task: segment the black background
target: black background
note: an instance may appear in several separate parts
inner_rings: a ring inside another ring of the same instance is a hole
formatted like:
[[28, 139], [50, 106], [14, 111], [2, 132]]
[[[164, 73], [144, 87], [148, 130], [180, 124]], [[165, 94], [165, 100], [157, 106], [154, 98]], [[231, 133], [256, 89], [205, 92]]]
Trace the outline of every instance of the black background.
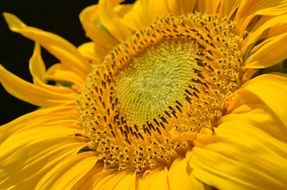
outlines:
[[[85, 34], [80, 24], [79, 17], [79, 13], [87, 6], [97, 3], [97, 0], [77, 0], [75, 1], [67, 0], [0, 0], [0, 64], [13, 73], [26, 80], [31, 81], [31, 76], [29, 72], [28, 62], [33, 52], [34, 42], [16, 33], [10, 31], [2, 15], [3, 12], [8, 12], [14, 14], [18, 17], [25, 23], [30, 26], [32, 26], [58, 34], [77, 46], [85, 42], [89, 41], [89, 39], [85, 37]], [[0, 125], [8, 122], [24, 114], [36, 109], [36, 107], [15, 98], [7, 93], [0, 84]], [[56, 59], [46, 52], [42, 52], [44, 61], [49, 65], [56, 62]]]

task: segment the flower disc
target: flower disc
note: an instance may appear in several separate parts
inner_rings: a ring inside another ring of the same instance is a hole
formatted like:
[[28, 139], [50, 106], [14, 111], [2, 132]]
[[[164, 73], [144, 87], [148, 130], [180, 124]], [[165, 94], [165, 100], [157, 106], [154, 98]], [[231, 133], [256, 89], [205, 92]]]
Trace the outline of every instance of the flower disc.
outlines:
[[240, 39], [237, 35], [232, 22], [226, 19], [222, 19], [212, 16], [195, 13], [179, 17], [169, 16], [159, 19], [150, 25], [133, 34], [130, 38], [120, 44], [104, 59], [102, 64], [96, 67], [88, 77], [82, 89], [78, 103], [80, 124], [85, 128], [87, 137], [91, 140], [89, 144], [83, 151], [91, 150], [96, 152], [106, 168], [120, 171], [127, 170], [134, 170], [139, 173], [152, 168], [169, 166], [176, 158], [184, 156], [193, 146], [197, 136], [202, 129], [212, 129], [224, 112], [224, 104], [228, 98], [240, 85], [241, 73], [241, 59], [238, 47]]

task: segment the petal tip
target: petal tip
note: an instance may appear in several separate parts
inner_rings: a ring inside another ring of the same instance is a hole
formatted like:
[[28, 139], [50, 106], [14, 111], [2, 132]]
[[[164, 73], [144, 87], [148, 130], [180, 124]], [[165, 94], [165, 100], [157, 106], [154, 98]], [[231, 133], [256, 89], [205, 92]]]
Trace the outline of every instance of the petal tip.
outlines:
[[8, 24], [9, 28], [13, 31], [15, 31], [22, 28], [26, 27], [26, 26], [19, 18], [14, 15], [10, 13], [4, 12], [3, 15], [5, 20]]

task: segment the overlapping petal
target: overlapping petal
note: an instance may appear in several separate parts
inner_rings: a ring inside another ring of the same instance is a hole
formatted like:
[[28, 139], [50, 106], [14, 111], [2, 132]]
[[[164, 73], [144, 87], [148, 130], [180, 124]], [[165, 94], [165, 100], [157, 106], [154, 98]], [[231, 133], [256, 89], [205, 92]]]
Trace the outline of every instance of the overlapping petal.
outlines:
[[91, 67], [78, 51], [76, 47], [75, 47], [67, 41], [60, 37], [52, 33], [46, 32], [36, 28], [27, 26], [14, 15], [8, 13], [4, 13], [4, 16], [9, 26], [12, 31], [17, 32], [28, 38], [32, 39], [48, 50], [52, 54], [61, 61], [61, 63], [71, 70], [79, 74], [84, 78], [90, 71]]
[[129, 29], [129, 28], [124, 25], [118, 14], [114, 11], [117, 6], [121, 1], [119, 0], [110, 1], [108, 0], [103, 0], [98, 3], [99, 8], [99, 17], [104, 26], [107, 28], [110, 33], [112, 33], [115, 38], [120, 41], [124, 40], [129, 36], [130, 36], [132, 32]]
[[81, 129], [81, 127], [77, 125], [75, 125], [76, 117], [76, 113], [75, 106], [73, 105], [65, 105], [61, 106], [57, 106], [49, 107], [50, 108], [39, 109], [35, 111], [22, 116], [0, 127], [0, 143], [2, 143], [8, 138], [12, 135], [26, 130], [32, 130], [37, 127], [39, 127], [45, 124], [45, 126], [53, 126], [56, 124], [60, 122], [65, 123], [70, 123], [69, 127]]
[[190, 165], [189, 164], [190, 157], [189, 155], [191, 154], [187, 154], [185, 158], [181, 159], [180, 158], [175, 160], [174, 161], [170, 167], [168, 173], [168, 177], [169, 189], [172, 190], [178, 190], [176, 189], [187, 190], [193, 189], [200, 190], [205, 190], [206, 188], [204, 184], [196, 179], [191, 174], [192, 169]]
[[266, 17], [271, 16], [279, 16], [287, 13], [287, 8], [286, 10], [287, 5], [287, 1], [285, 0], [266, 1], [264, 0], [241, 0], [240, 3], [235, 19], [239, 33], [243, 33], [252, 22], [255, 17], [258, 16], [262, 16]]
[[[71, 155], [75, 155], [86, 142], [82, 139], [76, 139], [75, 134], [81, 132], [81, 129], [75, 124], [75, 120], [71, 119], [71, 116], [62, 115], [63, 120], [56, 118], [52, 119], [46, 116], [47, 113], [61, 115], [60, 110], [66, 108], [58, 108], [58, 110], [52, 107], [49, 111], [45, 110], [37, 111], [6, 125], [1, 127], [0, 131], [1, 135], [0, 156], [0, 187], [6, 189], [12, 188], [21, 189], [34, 189], [40, 179], [65, 159], [70, 159]], [[67, 113], [63, 111], [62, 114]], [[32, 120], [28, 118], [35, 118]]]
[[287, 133], [286, 116], [285, 117], [287, 103], [284, 97], [287, 78], [282, 76], [269, 74], [264, 76], [257, 77], [244, 85], [235, 99], [229, 110], [230, 113], [223, 117], [215, 131], [215, 136], [204, 135], [198, 139], [197, 147], [193, 151], [193, 156], [191, 159], [191, 164], [193, 168], [193, 174], [201, 180], [209, 185], [222, 189], [285, 189], [287, 184], [286, 179], [287, 175], [286, 170], [287, 162], [286, 158], [287, 154], [287, 150], [286, 137]]
[[283, 34], [269, 38], [263, 42], [256, 46], [251, 50], [250, 55], [247, 59], [245, 65], [246, 63], [246, 68], [263, 68], [277, 64], [283, 61], [287, 58], [287, 49], [285, 45], [281, 46], [287, 42], [287, 33], [283, 33]]
[[111, 34], [110, 34], [108, 30], [104, 27], [99, 18], [99, 9], [98, 5], [94, 5], [89, 7], [88, 7], [83, 10], [80, 15], [80, 20], [85, 31], [87, 36], [94, 42], [95, 46], [91, 51], [93, 51], [95, 55], [99, 60], [103, 59], [106, 54], [116, 45], [120, 42]]
[[39, 189], [72, 189], [79, 180], [91, 170], [96, 163], [97, 162], [97, 158], [95, 154], [90, 152], [86, 152], [76, 155], [72, 155], [67, 159], [62, 160], [61, 162], [45, 174], [38, 183], [36, 188]]
[[[1, 83], [8, 92], [14, 96], [22, 100], [35, 105], [40, 106], [46, 107], [66, 103], [75, 99], [75, 93], [74, 95], [72, 91], [66, 89], [56, 88], [42, 88], [44, 87], [34, 85], [28, 82], [23, 80], [6, 70], [4, 67], [0, 66], [0, 81]], [[70, 92], [65, 94], [64, 95], [63, 91]]]
[[135, 31], [141, 28], [150, 24], [156, 19], [160, 17], [172, 14], [173, 15], [179, 15], [191, 13], [194, 9], [196, 4], [196, 0], [186, 0], [178, 1], [172, 0], [168, 1], [162, 0], [155, 1], [149, 0], [144, 1], [142, 0], [138, 0], [140, 1], [136, 1], [132, 8], [125, 14], [121, 20], [126, 26]]
[[140, 190], [149, 190], [161, 188], [164, 189], [168, 189], [168, 183], [167, 178], [168, 172], [166, 168], [162, 169], [160, 168], [156, 168], [152, 170], [147, 172], [138, 180], [138, 184], [137, 189]]

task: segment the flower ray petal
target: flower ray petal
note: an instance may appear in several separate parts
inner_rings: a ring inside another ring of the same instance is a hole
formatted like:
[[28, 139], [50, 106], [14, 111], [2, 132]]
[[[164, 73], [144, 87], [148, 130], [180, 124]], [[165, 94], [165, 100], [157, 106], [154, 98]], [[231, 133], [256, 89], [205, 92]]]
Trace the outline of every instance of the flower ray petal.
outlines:
[[104, 26], [108, 29], [109, 32], [112, 33], [115, 38], [120, 41], [124, 40], [129, 36], [131, 35], [131, 31], [124, 25], [119, 17], [114, 10], [114, 9], [120, 2], [120, 0], [111, 1], [107, 0], [101, 0], [98, 5], [99, 5], [99, 17]]
[[[287, 135], [286, 127], [274, 114], [271, 109], [264, 105], [261, 100], [257, 98], [257, 103], [254, 102], [255, 98], [251, 96], [243, 97], [239, 96], [242, 104], [232, 110], [232, 112], [223, 117], [220, 122], [218, 128], [215, 129], [215, 136], [203, 135], [198, 138], [197, 146], [193, 150], [193, 157], [191, 157], [191, 164], [193, 168], [193, 175], [208, 184], [221, 189], [284, 189], [286, 185], [287, 172], [281, 172], [286, 170], [287, 162], [286, 158], [287, 154], [286, 134]], [[251, 97], [252, 100], [241, 101], [247, 99]], [[280, 130], [285, 127], [285, 130]]]
[[60, 89], [59, 91], [54, 88], [52, 89], [40, 87], [32, 84], [19, 78], [8, 71], [2, 66], [0, 64], [0, 81], [3, 86], [9, 93], [18, 98], [29, 103], [39, 106], [43, 106], [44, 107], [66, 103], [71, 100], [74, 100], [75, 96], [73, 92], [66, 94], [62, 94], [62, 92]]
[[84, 78], [86, 74], [90, 72], [90, 66], [87, 62], [81, 55], [74, 46], [67, 41], [60, 37], [52, 33], [46, 32], [36, 28], [27, 26], [14, 15], [8, 13], [4, 13], [4, 16], [8, 24], [10, 29], [15, 32], [19, 33], [28, 38], [35, 41], [44, 47], [56, 57], [68, 68], [79, 74]]
[[[257, 43], [255, 42], [261, 39], [259, 38], [268, 38], [273, 36], [261, 36], [269, 29], [273, 29], [273, 30], [283, 25], [283, 26], [287, 24], [287, 15], [282, 15], [280, 16], [274, 17], [267, 20], [265, 20], [261, 22], [259, 21], [256, 25], [257, 27], [251, 31], [248, 35], [246, 39], [244, 39], [241, 52], [244, 54], [249, 46], [255, 43]], [[277, 35], [279, 35], [278, 33]]]
[[142, 190], [163, 189], [169, 190], [168, 178], [168, 171], [166, 168], [162, 169], [157, 168], [150, 171], [150, 173], [147, 173], [142, 176], [139, 180], [137, 189]]
[[83, 153], [69, 157], [69, 158], [64, 160], [55, 167], [48, 172], [41, 180], [38, 184], [37, 188], [40, 189], [70, 189], [86, 174], [91, 170], [97, 161], [97, 158], [94, 153], [86, 152], [88, 153]]
[[98, 5], [94, 5], [86, 8], [81, 12], [80, 16], [80, 20], [82, 24], [87, 36], [95, 43], [94, 52], [97, 58], [101, 60], [103, 59], [105, 55], [115, 47], [119, 42], [118, 40], [113, 37], [105, 27], [104, 27], [99, 18], [99, 7]]
[[280, 35], [272, 37], [266, 40], [260, 44], [254, 47], [251, 52], [245, 63], [245, 68], [254, 68], [258, 69], [261, 68], [265, 68], [279, 63], [287, 58], [287, 47], [281, 45], [284, 44], [287, 42], [287, 34], [285, 33]]
[[[177, 190], [175, 189], [188, 190], [194, 188], [193, 184], [191, 182], [190, 177], [187, 170], [188, 163], [188, 159], [186, 158], [182, 159], [176, 159], [172, 164], [169, 170], [168, 177], [168, 179], [170, 190]], [[204, 190], [204, 188], [202, 189]]]
[[241, 34], [246, 30], [248, 26], [256, 16], [275, 16], [282, 15], [287, 13], [287, 8], [286, 10], [287, 5], [287, 1], [285, 0], [266, 1], [262, 0], [242, 0], [240, 3], [239, 8], [237, 12], [236, 18], [237, 26], [238, 29], [240, 34]]
[[253, 79], [244, 85], [243, 86], [239, 91], [239, 93], [242, 91], [246, 91], [251, 93], [255, 95], [265, 103], [277, 116], [282, 122], [287, 129], [287, 111], [286, 113], [287, 101], [286, 97], [287, 91], [287, 80], [286, 75], [276, 74], [266, 74], [257, 77]]
[[136, 174], [135, 172], [133, 173], [129, 173], [125, 175], [123, 179], [121, 179], [114, 189], [115, 190], [121, 190], [125, 189], [134, 190], [136, 189]]
[[[69, 127], [71, 122], [65, 123], [58, 122], [60, 123], [48, 127], [45, 123], [38, 124], [37, 128], [24, 128], [16, 133], [13, 133], [1, 143], [0, 148], [1, 149], [0, 156], [0, 163], [1, 167], [5, 172], [0, 175], [0, 181], [2, 181], [4, 186], [10, 187], [14, 186], [19, 189], [23, 188], [24, 185], [32, 187], [27, 189], [34, 189], [37, 183], [43, 176], [48, 171], [55, 166], [56, 163], [61, 162], [63, 158], [75, 153], [86, 143], [82, 141], [78, 141], [73, 134], [81, 132], [78, 128]], [[4, 130], [9, 128], [5, 126]], [[16, 177], [18, 181], [14, 181]]]

